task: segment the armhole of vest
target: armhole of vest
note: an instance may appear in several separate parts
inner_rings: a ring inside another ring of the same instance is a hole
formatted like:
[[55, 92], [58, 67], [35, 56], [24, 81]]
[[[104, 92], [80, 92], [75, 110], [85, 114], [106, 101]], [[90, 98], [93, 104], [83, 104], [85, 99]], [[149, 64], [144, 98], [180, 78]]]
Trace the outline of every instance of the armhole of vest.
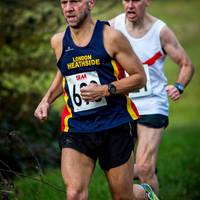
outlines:
[[57, 65], [58, 69], [61, 61], [61, 57], [62, 58], [65, 50], [64, 41], [66, 37], [67, 31], [67, 30], [66, 28], [62, 41], [62, 51], [60, 57], [57, 62]]
[[162, 24], [159, 24], [159, 29], [157, 29], [156, 33], [158, 38], [159, 44], [163, 55], [164, 55], [165, 57], [166, 53], [162, 46], [161, 41], [160, 34], [162, 30], [166, 25], [167, 24], [162, 21], [160, 19], [159, 22], [160, 23]]

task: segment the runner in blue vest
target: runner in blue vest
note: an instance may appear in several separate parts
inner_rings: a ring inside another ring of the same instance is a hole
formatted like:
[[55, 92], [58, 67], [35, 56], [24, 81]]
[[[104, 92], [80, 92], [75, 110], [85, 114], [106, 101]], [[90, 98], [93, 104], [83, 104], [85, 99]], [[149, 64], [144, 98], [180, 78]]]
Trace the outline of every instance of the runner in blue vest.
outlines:
[[[144, 86], [146, 82], [146, 77], [142, 65], [137, 57], [132, 50], [126, 38], [119, 32], [115, 30], [102, 21], [93, 21], [91, 15], [91, 11], [95, 4], [95, 0], [61, 0], [61, 7], [68, 26], [65, 32], [59, 33], [52, 37], [52, 44], [57, 60], [58, 71], [49, 89], [35, 111], [35, 115], [38, 119], [43, 120], [47, 119], [50, 104], [63, 92], [65, 101], [65, 105], [62, 116], [62, 132], [59, 145], [62, 149], [61, 168], [62, 174], [67, 191], [66, 199], [70, 200], [75, 199], [88, 199], [88, 188], [95, 166], [96, 160], [99, 160], [100, 167], [104, 170], [108, 180], [113, 199], [136, 199], [132, 189], [133, 168], [131, 160], [131, 155], [133, 148], [133, 136], [135, 129], [135, 122], [139, 116], [136, 108], [126, 94], [132, 90], [140, 88]], [[141, 199], [145, 199], [146, 195], [142, 187], [138, 186], [141, 195]], [[125, 79], [124, 70], [128, 72], [130, 76]]]

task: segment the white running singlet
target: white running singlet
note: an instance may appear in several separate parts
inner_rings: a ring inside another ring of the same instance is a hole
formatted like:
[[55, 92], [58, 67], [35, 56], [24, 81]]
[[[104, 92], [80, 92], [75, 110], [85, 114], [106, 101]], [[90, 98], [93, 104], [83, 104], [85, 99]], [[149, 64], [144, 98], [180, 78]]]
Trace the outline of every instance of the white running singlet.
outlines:
[[[165, 89], [167, 85], [167, 80], [165, 76], [163, 71], [164, 63], [166, 56], [161, 46], [160, 37], [160, 32], [162, 28], [167, 25], [162, 21], [158, 20], [153, 24], [151, 28], [145, 35], [140, 38], [135, 38], [129, 34], [126, 28], [125, 23], [125, 13], [119, 15], [115, 18], [115, 22], [114, 27], [118, 30], [124, 34], [129, 41], [134, 51], [139, 58], [143, 64], [148, 65], [147, 69], [145, 69], [149, 71], [145, 73], [149, 73], [148, 87], [143, 88], [140, 90], [129, 95], [132, 100], [136, 106], [138, 110], [140, 115], [156, 114], [160, 114], [168, 116], [169, 105], [167, 93]], [[148, 80], [148, 75], [147, 78]]]

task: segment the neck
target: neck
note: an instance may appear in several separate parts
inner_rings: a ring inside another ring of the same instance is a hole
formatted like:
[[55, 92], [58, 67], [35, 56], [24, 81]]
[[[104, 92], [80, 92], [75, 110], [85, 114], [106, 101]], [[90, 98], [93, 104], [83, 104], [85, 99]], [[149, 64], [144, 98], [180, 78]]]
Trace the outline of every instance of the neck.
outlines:
[[140, 19], [135, 22], [131, 22], [126, 19], [126, 27], [128, 32], [134, 37], [141, 37], [151, 28], [153, 24], [156, 20], [156, 18], [152, 16], [147, 13], [145, 13], [145, 15]]
[[146, 14], [141, 18], [134, 22], [127, 21], [129, 20], [127, 18], [126, 20], [126, 24], [127, 28], [134, 29], [139, 29], [137, 30], [143, 29], [150, 25], [151, 23], [152, 25], [153, 18], [152, 20], [152, 15], [151, 17], [148, 13], [144, 13]]
[[71, 34], [72, 38], [76, 45], [81, 46], [86, 46], [89, 42], [92, 36], [94, 30], [95, 24], [95, 23], [92, 18], [89, 18], [85, 19], [83, 23], [82, 23], [80, 27], [76, 28], [70, 27]]

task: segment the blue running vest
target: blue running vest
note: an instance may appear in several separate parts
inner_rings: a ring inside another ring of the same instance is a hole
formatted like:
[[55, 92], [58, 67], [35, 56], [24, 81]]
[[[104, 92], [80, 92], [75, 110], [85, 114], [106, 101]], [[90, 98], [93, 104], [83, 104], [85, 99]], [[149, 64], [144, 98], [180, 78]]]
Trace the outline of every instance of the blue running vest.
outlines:
[[84, 47], [76, 46], [71, 36], [70, 28], [68, 27], [65, 32], [63, 40], [63, 47], [62, 54], [57, 64], [57, 65], [63, 76], [63, 85], [65, 105], [62, 115], [62, 122], [61, 132], [96, 132], [112, 128], [131, 121], [138, 119], [138, 113], [136, 108], [127, 95], [117, 95], [101, 98], [100, 100], [92, 102], [85, 102], [80, 95], [80, 88], [91, 83], [103, 84], [107, 84], [125, 77], [124, 70], [116, 61], [111, 58], [104, 48], [103, 37], [103, 30], [107, 22], [97, 21], [95, 27], [92, 37], [88, 45]]

